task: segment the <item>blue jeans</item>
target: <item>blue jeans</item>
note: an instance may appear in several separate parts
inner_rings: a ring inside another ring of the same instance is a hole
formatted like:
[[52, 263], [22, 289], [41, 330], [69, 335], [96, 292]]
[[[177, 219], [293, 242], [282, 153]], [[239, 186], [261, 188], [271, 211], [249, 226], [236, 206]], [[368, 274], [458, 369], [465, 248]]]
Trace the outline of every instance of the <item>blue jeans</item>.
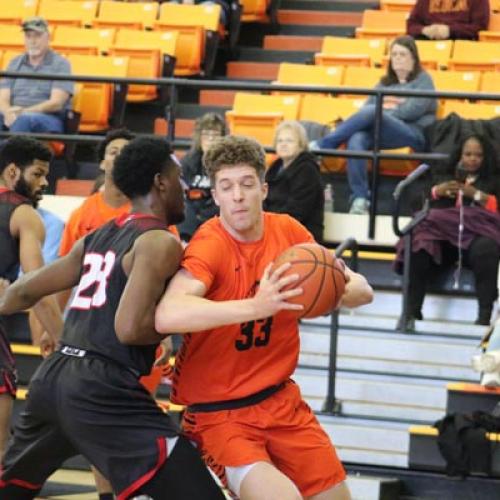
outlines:
[[[12, 132], [52, 133], [64, 133], [64, 124], [61, 117], [51, 114], [34, 112], [30, 113], [21, 114], [12, 124], [9, 129]], [[0, 112], [0, 131], [4, 126], [4, 116]]]
[[[332, 149], [337, 148], [346, 141], [347, 149], [355, 151], [370, 151], [373, 147], [373, 141], [375, 114], [375, 105], [366, 105], [359, 111], [340, 124], [335, 131], [321, 139], [318, 144], [321, 148]], [[403, 121], [392, 116], [388, 112], [383, 112], [380, 134], [380, 149], [393, 149], [403, 147], [410, 147], [416, 151], [422, 151], [425, 146], [425, 138], [421, 132]], [[349, 158], [347, 164], [348, 181], [353, 198], [369, 198], [366, 159]]]

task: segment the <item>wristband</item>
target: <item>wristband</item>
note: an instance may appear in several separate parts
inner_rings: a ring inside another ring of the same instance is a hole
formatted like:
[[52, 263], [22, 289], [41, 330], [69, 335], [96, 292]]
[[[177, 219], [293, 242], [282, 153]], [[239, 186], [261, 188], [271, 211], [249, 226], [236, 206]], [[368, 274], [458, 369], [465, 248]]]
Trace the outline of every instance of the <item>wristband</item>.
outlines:
[[482, 192], [480, 190], [476, 190], [474, 194], [473, 199], [475, 202], [480, 203], [482, 198]]

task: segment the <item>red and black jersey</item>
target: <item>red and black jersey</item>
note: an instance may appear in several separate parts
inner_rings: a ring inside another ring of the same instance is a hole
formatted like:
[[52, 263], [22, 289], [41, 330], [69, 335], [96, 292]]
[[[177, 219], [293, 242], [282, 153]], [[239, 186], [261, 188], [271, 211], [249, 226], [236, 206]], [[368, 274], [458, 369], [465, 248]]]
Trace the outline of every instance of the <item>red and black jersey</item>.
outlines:
[[63, 344], [86, 350], [111, 359], [144, 375], [150, 373], [155, 357], [156, 345], [138, 346], [124, 345], [117, 338], [114, 326], [115, 314], [127, 281], [122, 265], [122, 259], [131, 249], [136, 239], [148, 230], [167, 230], [165, 223], [153, 216], [138, 214], [126, 214], [109, 222], [99, 229], [85, 237], [81, 277], [70, 305], [64, 328], [62, 339]]
[[11, 190], [0, 187], [0, 277], [8, 280], [12, 282], [16, 280], [19, 273], [19, 240], [11, 235], [10, 224], [12, 214], [16, 208], [23, 204], [31, 204], [30, 200], [22, 196]]

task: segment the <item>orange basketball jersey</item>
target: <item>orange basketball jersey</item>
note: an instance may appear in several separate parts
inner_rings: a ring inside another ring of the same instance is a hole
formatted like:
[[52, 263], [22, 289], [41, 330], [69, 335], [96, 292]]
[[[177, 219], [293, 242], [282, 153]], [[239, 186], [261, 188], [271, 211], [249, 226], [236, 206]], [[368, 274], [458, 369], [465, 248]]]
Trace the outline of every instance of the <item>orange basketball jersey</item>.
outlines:
[[[216, 328], [208, 331], [186, 334], [181, 349], [177, 355], [172, 396], [175, 403], [188, 404], [229, 400], [244, 397], [286, 380], [290, 377], [296, 367], [299, 350], [298, 324], [296, 317], [287, 312], [280, 312], [275, 316], [262, 320]], [[213, 218], [200, 227], [185, 251], [182, 266], [196, 278], [204, 283], [207, 289], [206, 298], [217, 301], [248, 298], [253, 296], [266, 266], [287, 248], [294, 244], [314, 241], [312, 235], [298, 222], [288, 215], [264, 213], [264, 235], [260, 240], [253, 242], [240, 242], [231, 237], [223, 227], [218, 216]]]

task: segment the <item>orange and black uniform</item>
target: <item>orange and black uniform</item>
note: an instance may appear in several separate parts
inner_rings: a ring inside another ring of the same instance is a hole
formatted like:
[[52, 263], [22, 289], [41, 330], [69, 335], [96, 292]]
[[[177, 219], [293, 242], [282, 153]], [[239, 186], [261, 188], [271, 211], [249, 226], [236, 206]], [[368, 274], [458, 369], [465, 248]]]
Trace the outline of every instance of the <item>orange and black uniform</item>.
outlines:
[[[10, 223], [12, 215], [16, 208], [23, 204], [32, 204], [28, 199], [6, 188], [0, 187], [0, 277], [11, 282], [15, 281], [18, 277], [20, 264], [19, 255], [19, 240], [13, 237], [10, 230]], [[15, 362], [8, 339], [8, 328], [9, 318], [0, 316], [0, 394], [8, 393], [15, 397], [16, 391], [16, 378]]]
[[[26, 408], [20, 416], [11, 442], [3, 460], [0, 487], [0, 500], [22, 500], [36, 497], [46, 479], [67, 459], [78, 454], [84, 455], [111, 483], [118, 500], [124, 500], [140, 494], [162, 499], [165, 491], [174, 500], [222, 500], [223, 496], [193, 447], [184, 437], [180, 436], [173, 449], [169, 449], [166, 439], [178, 437], [178, 428], [160, 408], [139, 381], [139, 376], [150, 372], [154, 359], [156, 345], [124, 345], [118, 339], [114, 328], [115, 314], [127, 281], [121, 260], [129, 252], [138, 237], [150, 230], [167, 230], [163, 222], [149, 215], [129, 214], [110, 222], [85, 238], [80, 282], [70, 305], [58, 351], [45, 359], [31, 380]], [[185, 479], [189, 472], [193, 474], [192, 481]]]
[[[345, 474], [328, 437], [320, 427], [311, 410], [301, 398], [299, 389], [290, 378], [297, 365], [299, 352], [298, 322], [290, 312], [280, 312], [274, 316], [263, 320], [221, 327], [206, 331], [187, 334], [177, 356], [172, 397], [175, 402], [188, 406], [183, 423], [186, 434], [199, 443], [208, 464], [224, 479], [224, 467], [245, 465], [260, 461], [271, 461], [295, 483], [305, 497], [316, 494], [343, 480]], [[264, 213], [264, 233], [260, 240], [253, 242], [241, 242], [234, 239], [223, 227], [218, 217], [211, 219], [201, 226], [186, 249], [182, 266], [206, 286], [206, 299], [217, 301], [249, 298], [254, 295], [266, 266], [291, 245], [314, 241], [311, 234], [299, 223], [288, 215]]]

